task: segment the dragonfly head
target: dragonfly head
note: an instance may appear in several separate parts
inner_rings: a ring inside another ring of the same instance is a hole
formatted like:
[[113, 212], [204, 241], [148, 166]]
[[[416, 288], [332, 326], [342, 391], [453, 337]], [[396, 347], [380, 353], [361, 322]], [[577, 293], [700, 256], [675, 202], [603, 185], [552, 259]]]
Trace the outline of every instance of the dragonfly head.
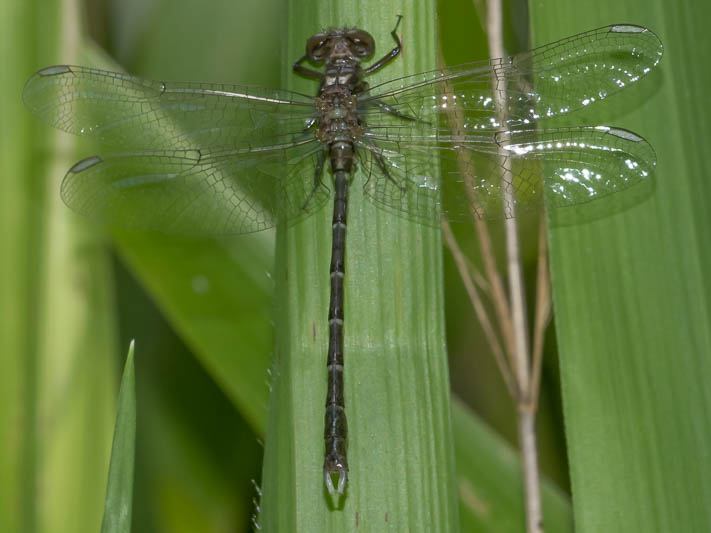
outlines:
[[349, 59], [359, 60], [368, 58], [373, 54], [375, 46], [374, 39], [368, 32], [358, 29], [345, 29], [331, 29], [326, 32], [316, 34], [309, 38], [306, 45], [306, 55], [312, 62], [320, 63], [328, 58]]

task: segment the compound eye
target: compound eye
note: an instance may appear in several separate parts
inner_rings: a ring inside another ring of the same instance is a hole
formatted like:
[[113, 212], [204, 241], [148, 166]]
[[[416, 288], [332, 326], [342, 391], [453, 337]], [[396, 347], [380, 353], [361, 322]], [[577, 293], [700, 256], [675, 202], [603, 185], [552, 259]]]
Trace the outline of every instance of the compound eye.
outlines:
[[326, 50], [327, 34], [315, 34], [307, 40], [306, 49], [306, 54], [309, 59], [315, 62], [323, 61], [326, 55]]
[[354, 30], [348, 33], [348, 38], [353, 44], [353, 50], [356, 56], [363, 58], [367, 58], [373, 54], [375, 45], [373, 37], [367, 32], [363, 30]]

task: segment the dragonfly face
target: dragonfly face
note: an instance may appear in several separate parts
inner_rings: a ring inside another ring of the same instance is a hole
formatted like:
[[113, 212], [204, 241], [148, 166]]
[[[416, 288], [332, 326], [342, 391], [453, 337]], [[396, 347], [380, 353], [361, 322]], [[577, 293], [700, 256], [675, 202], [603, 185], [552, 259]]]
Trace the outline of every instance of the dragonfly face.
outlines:
[[365, 30], [342, 28], [316, 34], [308, 39], [306, 47], [306, 56], [315, 63], [319, 63], [328, 59], [348, 59], [356, 61], [369, 58], [373, 54], [375, 45], [373, 37]]

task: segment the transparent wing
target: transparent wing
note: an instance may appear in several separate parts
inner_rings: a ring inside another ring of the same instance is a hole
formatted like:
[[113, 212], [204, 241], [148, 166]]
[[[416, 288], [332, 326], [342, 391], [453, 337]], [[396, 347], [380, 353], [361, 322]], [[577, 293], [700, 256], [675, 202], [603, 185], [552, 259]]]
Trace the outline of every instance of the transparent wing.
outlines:
[[[438, 225], [442, 216], [455, 221], [471, 215], [484, 219], [510, 218], [523, 211], [560, 208], [588, 202], [622, 190], [651, 178], [656, 164], [656, 156], [652, 148], [643, 138], [626, 130], [600, 126], [538, 130], [506, 131], [490, 135], [470, 136], [456, 139], [442, 135], [422, 136], [416, 141], [401, 143], [388, 138], [369, 135], [361, 146], [367, 153], [363, 163], [368, 179], [364, 186], [367, 197], [380, 207], [421, 223]], [[441, 166], [441, 179], [435, 179], [437, 165]]]
[[70, 133], [95, 137], [108, 144], [130, 149], [161, 150], [204, 148], [215, 146], [246, 147], [289, 142], [291, 133], [300, 134], [314, 114], [313, 98], [288, 91], [270, 90], [262, 87], [185, 82], [172, 83], [148, 80], [128, 75], [84, 67], [59, 65], [40, 70], [27, 81], [23, 91], [24, 103], [49, 125]]
[[74, 165], [66, 175], [61, 187], [61, 195], [66, 204], [77, 212], [108, 225], [190, 235], [206, 234], [211, 235], [248, 233], [269, 228], [280, 222], [293, 222], [318, 210], [329, 199], [330, 191], [314, 179], [314, 173], [323, 149], [316, 141], [282, 149], [258, 150], [187, 150], [143, 152], [90, 157]]
[[[537, 119], [562, 115], [595, 103], [619, 91], [642, 78], [660, 61], [663, 51], [662, 44], [654, 33], [643, 27], [631, 25], [612, 25], [583, 33], [510, 57], [455, 66], [401, 78], [372, 87], [359, 98], [366, 124], [375, 132], [381, 127], [390, 127], [393, 135], [399, 134], [392, 127], [402, 127], [402, 136], [406, 135], [409, 126], [396, 116], [401, 115], [436, 124], [438, 114], [456, 114], [462, 128], [455, 134], [471, 134], [481, 130], [514, 129], [529, 126]], [[501, 116], [506, 116], [504, 124], [499, 123]]]

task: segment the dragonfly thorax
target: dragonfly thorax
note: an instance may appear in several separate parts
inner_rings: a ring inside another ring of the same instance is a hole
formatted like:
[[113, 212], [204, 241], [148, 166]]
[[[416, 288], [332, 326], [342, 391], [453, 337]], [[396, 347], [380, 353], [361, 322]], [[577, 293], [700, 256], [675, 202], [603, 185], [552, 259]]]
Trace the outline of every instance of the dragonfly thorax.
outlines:
[[324, 90], [317, 100], [317, 106], [318, 113], [316, 138], [321, 142], [328, 145], [336, 141], [354, 141], [362, 136], [364, 128], [357, 110], [357, 98], [346, 86], [333, 86]]

